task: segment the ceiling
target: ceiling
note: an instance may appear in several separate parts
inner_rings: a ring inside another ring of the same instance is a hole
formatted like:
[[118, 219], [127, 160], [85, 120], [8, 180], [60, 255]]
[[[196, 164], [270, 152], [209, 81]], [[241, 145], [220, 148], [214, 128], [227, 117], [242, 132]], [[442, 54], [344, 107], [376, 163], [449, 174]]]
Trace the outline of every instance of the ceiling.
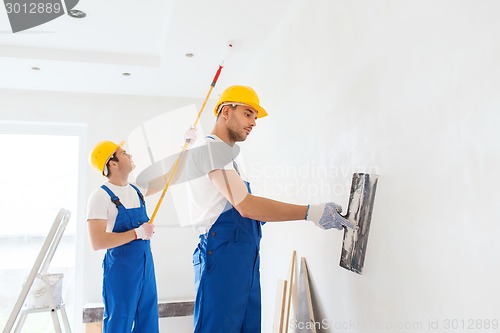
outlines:
[[[159, 96], [204, 98], [220, 62], [224, 61], [224, 68], [218, 85], [245, 83], [254, 68], [264, 57], [272, 37], [286, 18], [285, 14], [293, 2], [289, 0], [254, 0], [250, 1], [220, 0], [82, 0], [74, 7], [88, 14], [85, 18], [79, 19], [64, 15], [42, 25], [16, 33], [12, 32], [6, 10], [0, 8], [0, 89], [17, 89]], [[193, 53], [194, 57], [187, 57], [186, 53]], [[122, 73], [131, 73], [127, 77]]]

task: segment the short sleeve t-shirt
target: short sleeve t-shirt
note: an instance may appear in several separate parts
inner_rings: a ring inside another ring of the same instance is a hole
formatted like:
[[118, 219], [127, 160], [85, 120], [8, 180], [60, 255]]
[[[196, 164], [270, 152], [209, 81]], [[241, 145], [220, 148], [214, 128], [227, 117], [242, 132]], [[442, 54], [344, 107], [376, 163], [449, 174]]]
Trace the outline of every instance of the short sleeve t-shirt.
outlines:
[[[111, 200], [111, 198], [105, 190], [100, 187], [92, 193], [88, 201], [87, 218], [88, 220], [95, 219], [107, 220], [107, 225], [106, 232], [112, 232], [118, 212], [115, 204]], [[120, 201], [125, 208], [135, 208], [140, 207], [140, 198], [135, 189], [129, 184], [122, 186], [115, 185], [108, 182], [104, 183], [120, 200]], [[134, 184], [142, 193], [146, 192], [144, 188], [139, 187]]]
[[201, 176], [190, 180], [184, 183], [187, 187], [190, 223], [200, 235], [206, 233], [222, 213], [233, 207], [226, 198], [221, 194], [210, 180], [208, 175], [210, 171], [221, 169], [224, 170], [234, 170], [244, 177], [238, 165], [237, 156], [240, 148], [236, 145], [232, 147], [228, 145], [215, 135], [210, 135], [206, 137], [207, 148], [203, 149], [198, 149], [192, 154], [188, 160], [187, 168], [196, 169]]

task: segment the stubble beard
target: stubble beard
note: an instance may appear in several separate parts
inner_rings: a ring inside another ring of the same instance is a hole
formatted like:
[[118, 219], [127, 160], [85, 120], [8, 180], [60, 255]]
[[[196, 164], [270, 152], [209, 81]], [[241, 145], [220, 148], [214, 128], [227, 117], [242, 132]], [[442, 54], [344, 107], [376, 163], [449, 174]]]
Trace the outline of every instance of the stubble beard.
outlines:
[[234, 142], [238, 142], [245, 141], [247, 137], [238, 132], [230, 128], [228, 128], [228, 135], [230, 140]]

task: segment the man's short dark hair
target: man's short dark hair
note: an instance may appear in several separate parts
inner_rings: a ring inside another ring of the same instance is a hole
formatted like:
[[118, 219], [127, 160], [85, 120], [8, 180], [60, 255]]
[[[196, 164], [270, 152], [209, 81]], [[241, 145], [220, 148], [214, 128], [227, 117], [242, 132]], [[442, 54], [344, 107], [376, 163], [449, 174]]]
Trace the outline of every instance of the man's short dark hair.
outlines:
[[117, 153], [115, 152], [110, 158], [107, 162], [105, 168], [108, 172], [106, 176], [107, 177], [108, 177], [112, 174], [111, 173], [109, 166], [110, 161], [119, 162], [119, 160], [117, 156], [115, 154]]

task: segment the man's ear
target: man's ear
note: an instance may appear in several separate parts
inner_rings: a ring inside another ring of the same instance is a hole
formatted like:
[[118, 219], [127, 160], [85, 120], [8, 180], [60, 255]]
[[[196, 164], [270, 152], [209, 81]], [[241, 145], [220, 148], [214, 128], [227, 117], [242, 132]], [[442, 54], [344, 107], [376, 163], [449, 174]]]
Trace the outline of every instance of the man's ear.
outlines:
[[221, 116], [225, 119], [227, 120], [228, 119], [229, 109], [230, 109], [228, 105], [225, 105], [221, 110]]
[[109, 164], [109, 168], [112, 166], [116, 167], [117, 166], [117, 162], [112, 160], [110, 160], [108, 166]]

